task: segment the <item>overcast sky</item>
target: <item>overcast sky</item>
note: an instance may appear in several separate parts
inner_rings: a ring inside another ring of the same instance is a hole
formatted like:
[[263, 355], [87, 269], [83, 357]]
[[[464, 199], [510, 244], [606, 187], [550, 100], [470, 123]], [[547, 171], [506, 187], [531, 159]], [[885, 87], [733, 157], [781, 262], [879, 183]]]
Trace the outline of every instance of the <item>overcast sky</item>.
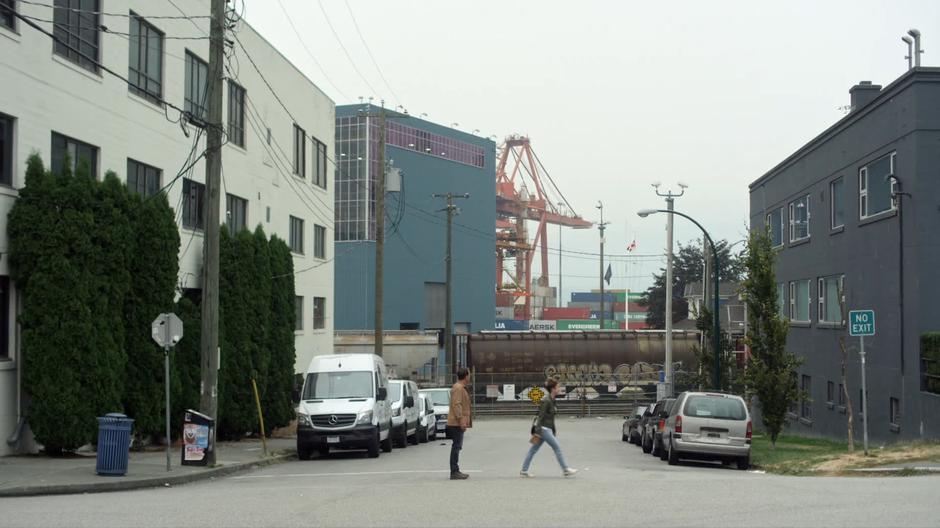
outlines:
[[[940, 1], [796, 1], [674, 1], [670, 2], [518, 0], [432, 1], [396, 0], [280, 0], [321, 67], [315, 65], [292, 30], [276, 0], [246, 0], [245, 18], [339, 104], [357, 102], [359, 96], [384, 98], [391, 107], [402, 104], [413, 114], [428, 113], [428, 120], [502, 138], [511, 133], [527, 134], [542, 161], [579, 215], [597, 220], [596, 202], [604, 200], [608, 252], [622, 254], [635, 237], [638, 255], [662, 254], [665, 248], [664, 215], [638, 219], [636, 210], [664, 206], [649, 185], [656, 181], [676, 190], [680, 180], [690, 187], [675, 207], [699, 220], [716, 239], [741, 240], [748, 216], [748, 184], [844, 115], [840, 107], [849, 104], [849, 88], [862, 79], [885, 85], [906, 71], [906, 47], [899, 38], [912, 26], [924, 33], [924, 65], [936, 65], [933, 42], [940, 42]], [[641, 258], [632, 266], [615, 260], [613, 288], [645, 289], [664, 260]], [[597, 261], [564, 257], [564, 290], [597, 288]], [[563, 249], [597, 252], [597, 229], [563, 233]], [[680, 243], [700, 236], [696, 227], [677, 217], [674, 237]], [[386, 86], [356, 31], [354, 19], [390, 87]], [[552, 255], [552, 284], [557, 284], [557, 255]], [[550, 231], [550, 247], [558, 247], [556, 227]], [[331, 23], [352, 60], [347, 57], [327, 22]]]

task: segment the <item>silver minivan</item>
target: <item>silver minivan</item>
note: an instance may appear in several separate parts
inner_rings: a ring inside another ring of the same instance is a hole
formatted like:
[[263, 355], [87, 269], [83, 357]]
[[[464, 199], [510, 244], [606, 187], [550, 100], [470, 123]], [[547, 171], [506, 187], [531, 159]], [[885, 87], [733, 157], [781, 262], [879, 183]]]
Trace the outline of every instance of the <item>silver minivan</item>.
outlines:
[[680, 394], [666, 421], [662, 439], [666, 452], [665, 457], [670, 465], [676, 465], [680, 459], [719, 460], [725, 463], [736, 462], [738, 468], [743, 470], [749, 467], [752, 432], [752, 424], [751, 417], [743, 399], [739, 396], [714, 392], [687, 392]]

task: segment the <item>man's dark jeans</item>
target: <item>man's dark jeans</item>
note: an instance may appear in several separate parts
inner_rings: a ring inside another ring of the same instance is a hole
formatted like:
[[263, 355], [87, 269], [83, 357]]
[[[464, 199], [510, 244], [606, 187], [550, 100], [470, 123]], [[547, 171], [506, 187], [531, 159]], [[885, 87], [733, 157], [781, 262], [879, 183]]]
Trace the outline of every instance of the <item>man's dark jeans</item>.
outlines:
[[459, 457], [459, 453], [462, 448], [464, 434], [464, 430], [462, 428], [453, 426], [448, 426], [447, 429], [453, 441], [450, 454], [450, 470], [452, 474], [459, 472], [459, 466], [458, 461]]

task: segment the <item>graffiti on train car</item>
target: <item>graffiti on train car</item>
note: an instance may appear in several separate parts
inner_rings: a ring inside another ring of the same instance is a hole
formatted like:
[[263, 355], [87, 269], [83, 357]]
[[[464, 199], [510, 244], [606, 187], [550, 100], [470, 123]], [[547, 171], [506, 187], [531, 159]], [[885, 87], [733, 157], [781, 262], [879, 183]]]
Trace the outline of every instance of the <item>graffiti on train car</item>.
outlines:
[[641, 384], [659, 381], [660, 366], [643, 362], [639, 362], [632, 364], [622, 363], [613, 368], [610, 364], [591, 362], [576, 364], [550, 364], [545, 367], [544, 372], [546, 379], [554, 379], [562, 384]]

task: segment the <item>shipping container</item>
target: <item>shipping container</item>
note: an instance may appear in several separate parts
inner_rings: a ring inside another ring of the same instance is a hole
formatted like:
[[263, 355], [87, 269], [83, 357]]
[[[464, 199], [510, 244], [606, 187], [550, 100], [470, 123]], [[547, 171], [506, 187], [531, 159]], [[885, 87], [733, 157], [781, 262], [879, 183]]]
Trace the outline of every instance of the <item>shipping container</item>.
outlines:
[[567, 308], [555, 307], [553, 308], [544, 308], [542, 314], [542, 320], [573, 319], [587, 319], [590, 314], [590, 308], [569, 307]]
[[[571, 302], [600, 302], [602, 298], [600, 292], [573, 292], [571, 295]], [[605, 293], [603, 299], [605, 303], [611, 303], [615, 302], [615, 294]]]
[[511, 293], [507, 292], [496, 292], [496, 306], [503, 307], [512, 307], [515, 301], [515, 297]]
[[555, 320], [530, 320], [528, 323], [528, 329], [531, 331], [549, 331], [557, 329], [557, 325]]
[[495, 319], [499, 320], [502, 319], [514, 319], [514, 311], [513, 307], [509, 306], [497, 306], [495, 310]]
[[626, 315], [628, 314], [621, 312], [616, 312], [614, 315], [614, 319], [617, 321], [625, 321], [626, 319]]
[[[589, 320], [560, 320], [556, 321], [558, 330], [596, 330], [600, 329], [600, 321], [588, 319]], [[604, 329], [619, 329], [619, 325], [617, 321], [609, 320], [605, 320]]]
[[[593, 320], [601, 318], [601, 313], [598, 309], [598, 311], [591, 311], [589, 318]], [[610, 311], [604, 311], [604, 319], [609, 320], [615, 320], [614, 313]]]
[[648, 306], [643, 306], [635, 302], [631, 302], [627, 304], [627, 308], [629, 312], [644, 312], [648, 311]]
[[528, 330], [528, 321], [524, 320], [508, 319], [495, 321], [494, 328], [495, 330], [499, 330], [522, 331]]
[[646, 292], [631, 292], [627, 294], [627, 302], [631, 302], [632, 303], [640, 301], [644, 296]]

